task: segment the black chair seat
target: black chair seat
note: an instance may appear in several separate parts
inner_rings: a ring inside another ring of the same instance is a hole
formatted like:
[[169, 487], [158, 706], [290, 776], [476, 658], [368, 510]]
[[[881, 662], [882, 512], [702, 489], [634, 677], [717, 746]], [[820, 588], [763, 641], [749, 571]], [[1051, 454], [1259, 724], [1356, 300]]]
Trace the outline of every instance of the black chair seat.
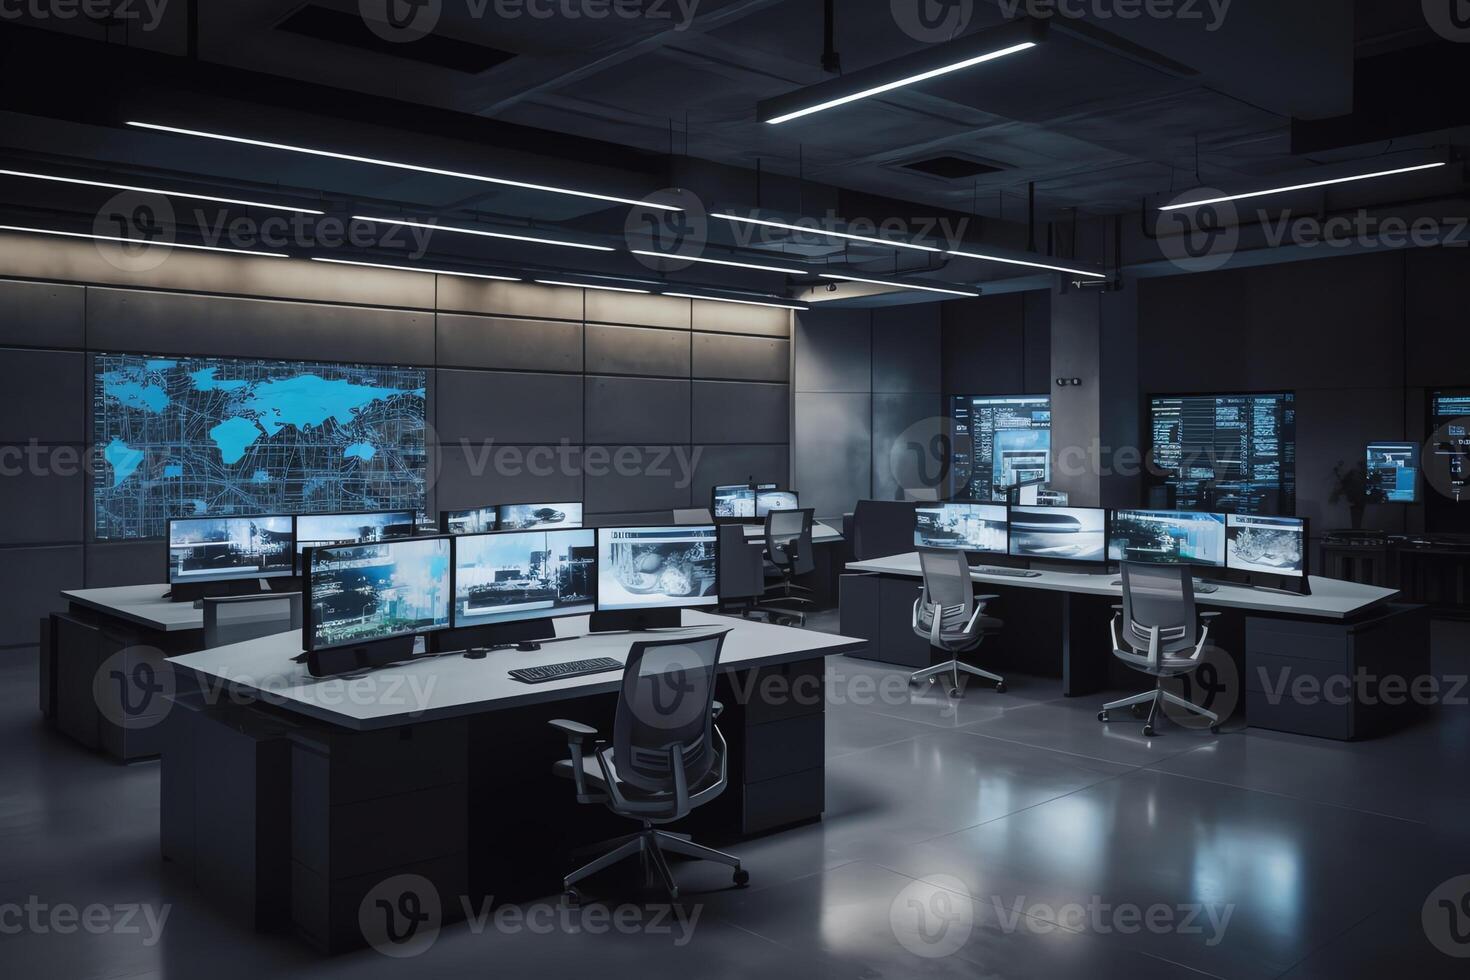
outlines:
[[[606, 794], [609, 790], [596, 752], [584, 753], [582, 762], [585, 784], [589, 791]], [[702, 801], [700, 794], [716, 790], [720, 783], [720, 769], [718, 757], [708, 774], [688, 789], [691, 805]], [[620, 780], [619, 788], [626, 800], [640, 802], [660, 802], [672, 799], [673, 792], [648, 792]], [[552, 772], [558, 777], [570, 780], [575, 779], [571, 758], [564, 758], [554, 763]], [[606, 758], [609, 770], [615, 780], [619, 777], [610, 751]]]

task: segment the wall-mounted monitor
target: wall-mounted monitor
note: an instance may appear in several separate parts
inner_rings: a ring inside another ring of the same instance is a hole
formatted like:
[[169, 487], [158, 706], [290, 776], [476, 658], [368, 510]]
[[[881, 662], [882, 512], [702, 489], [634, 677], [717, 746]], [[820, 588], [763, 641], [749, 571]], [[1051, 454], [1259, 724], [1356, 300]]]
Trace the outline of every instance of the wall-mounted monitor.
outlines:
[[1420, 446], [1416, 443], [1383, 441], [1370, 443], [1366, 447], [1365, 473], [1368, 501], [1376, 503], [1416, 503], [1419, 499]]
[[308, 555], [304, 642], [308, 651], [359, 644], [448, 628], [450, 621], [451, 581], [451, 538], [437, 537], [382, 541], [377, 543], [313, 548]]
[[497, 527], [501, 530], [524, 530], [546, 528], [581, 528], [583, 521], [583, 504], [578, 502], [566, 503], [500, 505]]
[[1470, 508], [1458, 506], [1470, 500], [1470, 389], [1432, 390], [1429, 395], [1429, 449], [1422, 458], [1425, 480], [1430, 489], [1426, 496], [1426, 530], [1434, 532], [1470, 532]]
[[598, 610], [617, 611], [714, 605], [717, 601], [717, 529], [715, 525], [692, 525], [673, 527], [600, 528], [597, 532], [597, 567]]
[[498, 508], [495, 504], [464, 510], [441, 511], [438, 530], [442, 533], [454, 535], [490, 533], [496, 530], [498, 522]]
[[1109, 561], [1120, 561], [1195, 565], [1222, 569], [1226, 562], [1226, 517], [1222, 513], [1134, 510], [1115, 510], [1112, 515], [1109, 533]]
[[1005, 554], [1008, 550], [1008, 532], [1007, 509], [1004, 505], [964, 503], [919, 504], [915, 511], [916, 517], [914, 544], [919, 547], [955, 549], [970, 552]]
[[1296, 508], [1296, 425], [1294, 393], [1277, 393], [1156, 395], [1149, 399], [1149, 422], [1152, 441], [1150, 479], [1168, 488], [1172, 508], [1222, 513], [1261, 514], [1291, 514]]
[[1043, 483], [1050, 479], [1050, 451], [1051, 405], [1049, 395], [1023, 396], [957, 395], [950, 399], [950, 497], [956, 500], [1003, 503], [1007, 502], [1007, 489], [1018, 484]]
[[92, 536], [97, 540], [162, 538], [169, 518], [202, 513], [220, 517], [367, 510], [423, 510], [425, 498], [425, 431], [427, 372], [424, 368], [233, 358], [99, 353], [93, 358], [92, 411], [94, 474], [92, 478]]
[[458, 629], [534, 619], [590, 614], [596, 606], [596, 532], [588, 528], [505, 532], [458, 536], [454, 543], [454, 627]]
[[731, 520], [755, 518], [756, 489], [748, 484], [715, 486], [712, 491], [711, 512], [716, 519]]
[[1235, 571], [1298, 579], [1304, 579], [1307, 574], [1307, 553], [1306, 522], [1298, 518], [1227, 514], [1227, 567]]
[[1012, 556], [1045, 560], [1101, 563], [1107, 560], [1107, 512], [1100, 508], [1039, 507], [1010, 507], [1009, 512], [1009, 549]]
[[168, 583], [173, 584], [284, 577], [293, 575], [293, 518], [288, 515], [245, 517], [218, 517], [169, 520], [167, 526], [168, 548]]
[[792, 510], [799, 509], [799, 495], [794, 491], [770, 490], [757, 490], [755, 506], [755, 516], [762, 521], [772, 510]]
[[386, 511], [372, 513], [320, 514], [298, 515], [295, 520], [295, 537], [298, 556], [308, 548], [335, 545], [373, 543], [414, 536], [416, 529], [416, 514], [412, 511]]

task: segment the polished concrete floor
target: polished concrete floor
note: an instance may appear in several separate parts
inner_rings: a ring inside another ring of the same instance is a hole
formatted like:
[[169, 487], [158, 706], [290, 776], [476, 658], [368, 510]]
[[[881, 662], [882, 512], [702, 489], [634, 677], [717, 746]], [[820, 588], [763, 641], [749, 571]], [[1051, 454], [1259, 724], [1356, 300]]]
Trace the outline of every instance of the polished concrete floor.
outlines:
[[[829, 666], [827, 809], [823, 821], [737, 845], [753, 880], [748, 890], [731, 889], [727, 870], [693, 862], [674, 867], [686, 894], [678, 916], [613, 873], [587, 882], [591, 912], [564, 916], [553, 897], [525, 906], [526, 919], [450, 923], [421, 954], [405, 962], [370, 949], [327, 960], [286, 938], [257, 936], [237, 927], [170, 876], [158, 858], [158, 766], [110, 764], [42, 728], [35, 707], [35, 666], [30, 657], [10, 656], [0, 675], [0, 976], [22, 978], [402, 977], [1132, 977], [1466, 977], [1470, 964], [1433, 946], [1470, 955], [1470, 903], [1440, 907], [1436, 888], [1470, 869], [1470, 707], [1443, 706], [1423, 725], [1379, 741], [1351, 745], [1230, 728], [1218, 736], [1174, 727], [1147, 741], [1134, 721], [1100, 727], [1096, 699], [1063, 700], [1054, 680], [1012, 676], [1007, 695], [977, 688], [955, 703], [937, 688], [899, 694], [898, 673], [871, 662], [836, 657]], [[1457, 677], [1470, 671], [1466, 630], [1436, 624], [1436, 671]], [[91, 921], [65, 918], [72, 907]]]

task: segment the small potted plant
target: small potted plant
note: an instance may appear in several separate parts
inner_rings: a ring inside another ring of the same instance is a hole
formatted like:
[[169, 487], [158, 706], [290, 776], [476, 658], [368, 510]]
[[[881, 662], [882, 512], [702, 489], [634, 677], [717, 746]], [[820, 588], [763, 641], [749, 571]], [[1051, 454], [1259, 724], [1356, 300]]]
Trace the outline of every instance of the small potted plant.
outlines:
[[1360, 462], [1349, 468], [1343, 461], [1339, 460], [1333, 471], [1333, 487], [1328, 502], [1332, 504], [1347, 503], [1350, 511], [1351, 526], [1352, 530], [1362, 530], [1365, 507], [1368, 502], [1367, 476], [1364, 464]]

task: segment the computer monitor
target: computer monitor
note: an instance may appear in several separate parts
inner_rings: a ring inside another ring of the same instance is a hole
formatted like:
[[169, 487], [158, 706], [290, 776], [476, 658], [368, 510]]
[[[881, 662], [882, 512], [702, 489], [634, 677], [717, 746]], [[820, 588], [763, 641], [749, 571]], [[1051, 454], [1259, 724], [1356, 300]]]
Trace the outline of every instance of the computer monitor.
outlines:
[[1106, 531], [1107, 512], [1100, 508], [1078, 508], [1014, 506], [1009, 509], [1009, 547], [1011, 556], [1047, 560], [1102, 563], [1106, 561], [1107, 549]]
[[717, 604], [717, 529], [715, 525], [689, 525], [673, 527], [644, 527], [602, 528], [597, 530], [597, 606], [599, 611], [615, 611], [706, 606]]
[[583, 520], [583, 504], [579, 502], [562, 503], [544, 503], [501, 505], [499, 510], [498, 530], [524, 530], [544, 528], [581, 528]]
[[455, 629], [493, 625], [526, 620], [590, 614], [596, 607], [596, 531], [589, 529], [566, 529], [505, 532], [459, 536], [454, 541], [454, 602], [453, 621]]
[[715, 486], [712, 491], [711, 512], [716, 519], [735, 520], [755, 518], [756, 489], [748, 484], [735, 485]]
[[367, 544], [313, 547], [307, 557], [307, 600], [305, 604], [305, 646], [310, 651], [362, 644], [448, 628], [450, 621], [452, 539], [446, 537], [393, 539]]
[[373, 543], [392, 539], [412, 537], [416, 529], [416, 511], [384, 511], [363, 513], [297, 515], [295, 522], [295, 535], [298, 567], [302, 564], [299, 555], [309, 548], [333, 545]]
[[1226, 515], [1200, 512], [1138, 510], [1126, 509], [1113, 511], [1109, 534], [1109, 560], [1120, 561], [1193, 565], [1223, 569], [1226, 558]]
[[1235, 571], [1304, 580], [1307, 573], [1307, 547], [1306, 520], [1294, 518], [1231, 514], [1227, 516], [1227, 567]]
[[1366, 448], [1366, 485], [1368, 500], [1375, 503], [1397, 503], [1410, 504], [1418, 502], [1419, 494], [1420, 447], [1416, 442], [1370, 442]]
[[1294, 392], [1156, 395], [1150, 397], [1151, 465], [1145, 471], [1151, 484], [1165, 486], [1172, 495], [1169, 507], [1219, 513], [1268, 514], [1294, 513], [1296, 505], [1296, 409]]
[[950, 437], [949, 496], [956, 500], [999, 503], [1008, 502], [1008, 488], [1021, 484], [1047, 481], [1050, 477], [1050, 446], [1051, 406], [1049, 394], [1035, 395], [955, 395], [950, 398]]
[[799, 508], [799, 495], [794, 491], [773, 490], [757, 490], [755, 505], [755, 515], [759, 520], [764, 520], [771, 510], [793, 510]]
[[173, 584], [200, 583], [282, 577], [293, 575], [293, 518], [289, 515], [171, 519], [168, 523], [168, 583]]
[[1004, 505], [961, 503], [942, 503], [938, 504], [921, 504], [916, 509], [914, 544], [919, 547], [956, 549], [971, 552], [1007, 554], [1008, 548], [1008, 528], [1007, 509]]
[[441, 511], [438, 530], [442, 533], [454, 535], [490, 533], [496, 530], [498, 519], [498, 508], [495, 504], [463, 510]]

